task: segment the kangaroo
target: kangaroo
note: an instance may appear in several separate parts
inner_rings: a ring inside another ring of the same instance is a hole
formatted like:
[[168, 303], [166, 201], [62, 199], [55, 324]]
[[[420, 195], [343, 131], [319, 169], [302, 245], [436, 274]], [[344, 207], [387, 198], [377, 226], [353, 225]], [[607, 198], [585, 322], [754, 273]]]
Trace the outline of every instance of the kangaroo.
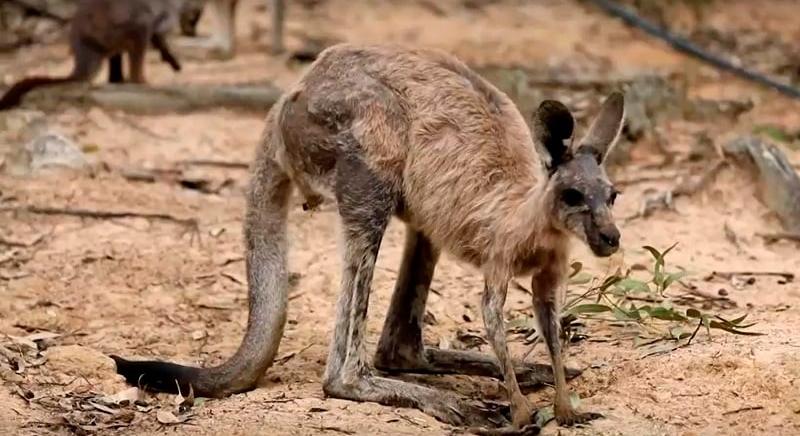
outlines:
[[[235, 29], [238, 0], [186, 0], [193, 4], [186, 13], [181, 16], [180, 26], [182, 34], [193, 38], [179, 40], [177, 44], [184, 48], [205, 50], [219, 59], [230, 59], [235, 55], [236, 47]], [[284, 49], [283, 35], [285, 11], [285, 0], [270, 0], [272, 12], [272, 38], [271, 47], [274, 54], [282, 53]], [[203, 38], [197, 37], [196, 27], [201, 17], [206, 3], [211, 3], [212, 10], [219, 26], [211, 36]]]
[[[222, 397], [251, 389], [274, 360], [287, 316], [287, 212], [294, 185], [308, 202], [331, 201], [337, 205], [343, 239], [341, 290], [322, 387], [326, 396], [419, 409], [451, 425], [524, 430], [530, 427], [533, 411], [519, 384], [555, 383], [555, 418], [562, 426], [585, 422], [602, 415], [577, 411], [571, 406], [560, 344], [559, 290], [568, 270], [568, 239], [573, 235], [586, 242], [596, 256], [609, 256], [618, 250], [620, 235], [610, 212], [617, 194], [604, 169], [604, 159], [620, 135], [624, 117], [624, 96], [616, 91], [608, 96], [582, 140], [572, 142], [574, 121], [569, 109], [559, 101], [544, 100], [532, 116], [533, 135], [522, 115], [507, 96], [451, 55], [432, 49], [416, 49], [399, 46], [338, 44], [325, 49], [296, 84], [270, 109], [253, 167], [244, 225], [249, 296], [249, 317], [245, 337], [234, 356], [217, 367], [198, 368], [157, 361], [132, 361], [113, 355], [118, 371], [129, 383], [169, 392], [193, 390], [199, 396]], [[482, 316], [494, 357], [476, 352], [445, 350], [425, 346], [422, 341], [423, 316], [434, 269], [442, 249], [483, 271]], [[386, 227], [393, 216], [405, 222], [407, 231], [403, 259], [372, 365], [365, 350], [365, 326], [374, 266]], [[508, 350], [502, 312], [510, 278], [525, 274], [532, 274], [533, 305], [553, 366], [514, 362]], [[457, 373], [495, 377], [504, 380], [511, 408], [385, 377], [387, 373]]]
[[69, 39], [74, 63], [72, 72], [64, 77], [30, 77], [17, 82], [0, 99], [0, 110], [8, 109], [19, 104], [24, 95], [38, 87], [48, 85], [72, 82], [89, 82], [96, 76], [106, 58], [109, 62], [109, 83], [119, 83], [124, 81], [122, 69], [122, 53], [128, 53], [130, 81], [136, 83], [145, 83], [144, 68], [146, 49], [150, 43], [161, 53], [162, 60], [166, 62], [176, 71], [181, 71], [181, 65], [171, 51], [166, 39], [166, 34], [178, 24], [179, 15], [186, 12], [182, 7], [182, 0], [79, 0], [72, 20]]

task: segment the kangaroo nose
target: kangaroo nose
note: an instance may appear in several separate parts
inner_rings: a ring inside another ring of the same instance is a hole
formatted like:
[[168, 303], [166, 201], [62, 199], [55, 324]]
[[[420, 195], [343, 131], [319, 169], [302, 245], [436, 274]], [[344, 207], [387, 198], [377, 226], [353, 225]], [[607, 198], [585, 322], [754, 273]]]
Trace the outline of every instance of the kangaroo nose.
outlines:
[[620, 234], [619, 230], [615, 227], [611, 227], [606, 229], [605, 229], [600, 232], [600, 237], [603, 243], [613, 248], [617, 248], [619, 246]]

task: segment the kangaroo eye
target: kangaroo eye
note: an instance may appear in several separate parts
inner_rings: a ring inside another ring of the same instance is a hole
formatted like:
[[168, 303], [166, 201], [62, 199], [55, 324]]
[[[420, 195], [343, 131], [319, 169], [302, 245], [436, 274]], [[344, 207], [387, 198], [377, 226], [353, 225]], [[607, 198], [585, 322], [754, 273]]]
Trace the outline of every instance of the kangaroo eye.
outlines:
[[562, 201], [567, 205], [572, 207], [577, 206], [582, 204], [584, 200], [584, 195], [579, 191], [575, 189], [569, 188], [562, 191], [561, 196]]

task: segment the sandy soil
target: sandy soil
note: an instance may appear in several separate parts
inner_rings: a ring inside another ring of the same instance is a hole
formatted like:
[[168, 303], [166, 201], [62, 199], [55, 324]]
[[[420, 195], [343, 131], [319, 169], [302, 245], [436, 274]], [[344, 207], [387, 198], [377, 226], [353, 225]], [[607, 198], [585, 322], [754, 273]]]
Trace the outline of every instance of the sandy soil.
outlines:
[[[223, 109], [182, 115], [138, 116], [111, 111], [67, 108], [47, 114], [48, 123], [87, 150], [94, 172], [51, 171], [33, 176], [0, 175], [0, 202], [122, 211], [160, 212], [199, 220], [200, 243], [175, 223], [137, 218], [100, 220], [0, 212], [0, 237], [33, 243], [22, 247], [0, 246], [0, 330], [4, 346], [25, 356], [23, 337], [42, 331], [61, 335], [39, 341], [44, 358], [17, 371], [4, 364], [0, 389], [0, 428], [4, 434], [58, 434], [84, 431], [64, 424], [61, 416], [91, 416], [84, 399], [125, 390], [106, 355], [155, 356], [208, 366], [227, 358], [237, 347], [247, 320], [241, 225], [247, 174], [244, 170], [180, 166], [185, 158], [249, 161], [261, 130], [264, 113], [244, 113]], [[563, 429], [550, 422], [544, 434], [662, 435], [753, 434], [800, 434], [800, 284], [762, 276], [744, 286], [727, 280], [702, 280], [713, 271], [800, 271], [798, 244], [784, 241], [767, 245], [756, 233], [780, 231], [778, 222], [756, 198], [752, 180], [739, 169], [728, 167], [702, 193], [676, 201], [677, 212], [659, 212], [653, 217], [622, 223], [623, 254], [601, 262], [577, 244], [573, 256], [600, 277], [614, 265], [648, 264], [647, 244], [662, 248], [679, 243], [667, 260], [692, 272], [686, 281], [711, 294], [724, 288], [738, 307], [718, 312], [731, 317], [747, 312], [763, 336], [735, 336], [716, 331], [710, 337], [702, 330], [690, 346], [644, 359], [623, 330], [591, 321], [584, 330], [590, 338], [568, 347], [568, 364], [589, 369], [571, 383], [585, 407], [607, 415], [586, 428]], [[592, 9], [570, 2], [497, 1], [478, 9], [464, 8], [460, 2], [405, 2], [391, 9], [387, 2], [328, 0], [311, 9], [291, 7], [288, 17], [289, 47], [299, 46], [303, 35], [364, 42], [395, 41], [446, 48], [474, 65], [541, 66], [599, 73], [649, 71], [692, 73], [691, 93], [712, 98], [753, 97], [757, 105], [736, 122], [672, 122], [662, 125], [669, 149], [681, 154], [694, 145], [692, 133], [705, 132], [718, 144], [761, 123], [772, 123], [794, 132], [800, 131], [800, 105], [687, 60]], [[332, 324], [339, 272], [333, 212], [304, 213], [298, 205], [291, 212], [291, 270], [300, 277], [291, 294], [289, 319], [277, 362], [254, 392], [195, 405], [188, 423], [166, 426], [158, 422], [157, 411], [174, 409], [174, 396], [146, 396], [147, 404], [123, 419], [128, 427], [96, 430], [102, 434], [447, 434], [450, 428], [417, 411], [323, 398], [320, 385]], [[255, 1], [242, 1], [239, 56], [227, 62], [185, 60], [186, 70], [175, 75], [153, 55], [147, 71], [153, 83], [229, 83], [268, 79], [286, 87], [303, 69], [266, 55], [266, 16]], [[456, 341], [458, 331], [483, 334], [479, 314], [480, 276], [472, 269], [445, 256], [434, 277], [425, 341], [432, 344]], [[384, 241], [376, 272], [368, 332], [371, 347], [377, 339], [401, 255], [404, 228], [393, 222]], [[25, 73], [65, 73], [71, 65], [64, 44], [32, 47], [0, 57], [0, 77], [7, 83]], [[168, 181], [144, 183], [124, 179], [122, 170], [185, 168], [187, 174], [210, 179], [217, 192], [205, 194]], [[661, 158], [647, 145], [636, 148], [634, 162], [613, 172], [617, 180], [682, 171], [701, 171], [709, 162], [677, 164], [656, 170], [643, 169]], [[715, 22], [757, 9], [754, 17], [767, 23], [791, 21], [791, 2], [769, 2], [774, 8], [748, 8], [749, 2], [737, 1], [727, 12], [711, 11]], [[440, 386], [451, 385], [464, 393], [502, 399], [502, 387], [496, 380], [442, 377], [425, 379]], [[0, 151], [6, 154], [26, 141], [25, 133], [15, 128], [35, 107], [0, 115]], [[626, 185], [615, 212], [619, 218], [633, 215], [647, 190], [669, 188], [673, 179]], [[510, 291], [508, 318], [530, 313], [530, 299], [523, 291]], [[528, 394], [537, 407], [547, 405], [554, 391], [547, 387]], [[527, 352], [521, 337], [510, 337], [514, 354]], [[528, 358], [533, 361], [548, 361], [541, 345]], [[793, 164], [800, 165], [800, 150], [786, 147]]]

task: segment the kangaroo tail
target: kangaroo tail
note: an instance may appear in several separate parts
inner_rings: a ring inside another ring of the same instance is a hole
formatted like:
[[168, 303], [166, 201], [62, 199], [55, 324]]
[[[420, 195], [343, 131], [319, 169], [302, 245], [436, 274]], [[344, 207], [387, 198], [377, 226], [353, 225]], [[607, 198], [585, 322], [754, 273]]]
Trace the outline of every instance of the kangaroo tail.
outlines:
[[177, 393], [179, 387], [184, 394], [191, 386], [195, 395], [218, 398], [253, 389], [261, 376], [272, 364], [278, 349], [285, 324], [288, 298], [287, 245], [287, 227], [288, 205], [292, 190], [290, 178], [276, 160], [275, 151], [282, 147], [279, 119], [282, 103], [274, 106], [267, 120], [267, 127], [258, 152], [250, 183], [244, 228], [249, 296], [249, 315], [246, 333], [236, 353], [227, 361], [216, 367], [199, 368], [158, 361], [130, 361], [117, 356], [111, 356], [116, 363], [117, 372], [125, 377], [128, 383], [156, 391]]
[[0, 99], [0, 110], [6, 110], [18, 105], [26, 94], [37, 87], [65, 83], [78, 80], [72, 76], [58, 78], [48, 77], [32, 77], [26, 78], [18, 82], [6, 91]]

